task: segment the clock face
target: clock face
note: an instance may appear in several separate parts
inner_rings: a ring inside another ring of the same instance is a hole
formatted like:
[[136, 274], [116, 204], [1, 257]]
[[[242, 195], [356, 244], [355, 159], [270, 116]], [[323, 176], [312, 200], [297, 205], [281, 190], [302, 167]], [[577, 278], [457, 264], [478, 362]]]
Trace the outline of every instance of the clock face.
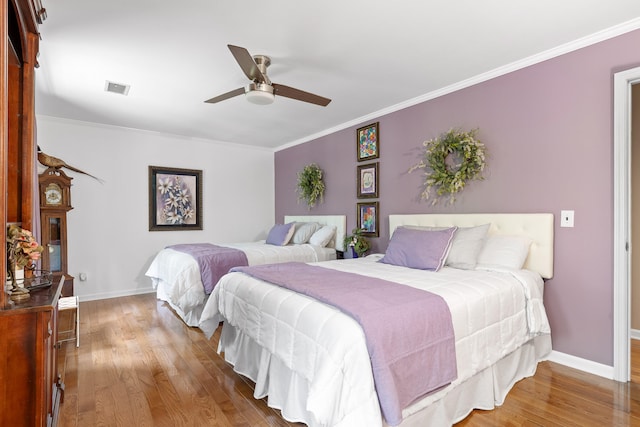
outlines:
[[62, 202], [62, 191], [60, 187], [56, 184], [49, 184], [45, 190], [45, 201], [47, 205], [60, 205]]

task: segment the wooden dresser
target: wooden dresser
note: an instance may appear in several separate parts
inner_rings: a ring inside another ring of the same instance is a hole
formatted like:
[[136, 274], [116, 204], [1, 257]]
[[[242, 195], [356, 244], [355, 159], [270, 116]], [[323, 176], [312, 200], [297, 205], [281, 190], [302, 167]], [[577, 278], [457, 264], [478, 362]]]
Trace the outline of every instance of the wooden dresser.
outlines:
[[58, 312], [57, 305], [64, 282], [64, 278], [48, 288], [32, 291], [29, 301], [17, 303], [0, 311], [0, 426], [55, 426], [57, 422], [59, 406], [63, 397], [64, 387], [59, 378], [58, 371], [57, 352]]

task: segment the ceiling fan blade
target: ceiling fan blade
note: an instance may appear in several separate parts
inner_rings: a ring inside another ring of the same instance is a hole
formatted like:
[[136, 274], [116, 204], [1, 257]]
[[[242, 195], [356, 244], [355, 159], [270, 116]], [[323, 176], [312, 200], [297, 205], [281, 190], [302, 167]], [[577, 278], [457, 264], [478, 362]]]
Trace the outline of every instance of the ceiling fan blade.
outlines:
[[208, 103], [216, 103], [245, 93], [245, 89], [243, 87], [236, 89], [226, 93], [220, 95], [205, 101], [203, 102]]
[[332, 100], [324, 97], [323, 97], [291, 87], [279, 84], [273, 83], [274, 92], [276, 95], [311, 103], [322, 106], [327, 106]]
[[231, 45], [227, 45], [239, 65], [245, 74], [250, 80], [262, 83], [266, 81], [265, 75], [261, 72], [253, 58], [250, 54], [245, 48], [237, 46]]

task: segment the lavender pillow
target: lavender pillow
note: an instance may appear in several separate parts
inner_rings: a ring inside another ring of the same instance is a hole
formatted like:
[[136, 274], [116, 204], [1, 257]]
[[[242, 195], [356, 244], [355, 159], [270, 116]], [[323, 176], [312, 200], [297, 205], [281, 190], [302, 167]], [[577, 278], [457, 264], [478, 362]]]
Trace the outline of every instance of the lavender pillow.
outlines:
[[384, 263], [418, 269], [437, 271], [443, 266], [453, 239], [457, 227], [454, 227], [441, 230], [418, 230], [400, 227], [394, 232], [384, 256], [380, 261]]
[[[445, 262], [445, 266], [461, 269], [474, 269], [476, 265], [479, 254], [484, 244], [487, 233], [492, 224], [488, 223], [483, 225], [471, 227], [460, 227], [456, 230], [452, 244]], [[426, 230], [441, 230], [449, 227], [440, 227], [418, 226], [407, 225], [403, 228]]]
[[277, 224], [273, 226], [269, 232], [266, 242], [268, 244], [280, 246], [283, 246], [287, 244], [291, 238], [295, 230], [295, 221], [287, 224]]

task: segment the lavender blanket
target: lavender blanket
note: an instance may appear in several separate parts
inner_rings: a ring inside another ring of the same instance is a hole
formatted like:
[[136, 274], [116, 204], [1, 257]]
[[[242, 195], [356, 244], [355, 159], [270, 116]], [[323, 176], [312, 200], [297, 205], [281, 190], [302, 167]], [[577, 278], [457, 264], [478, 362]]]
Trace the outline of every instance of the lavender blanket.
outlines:
[[457, 378], [454, 335], [450, 311], [445, 301], [436, 294], [380, 279], [294, 262], [288, 263], [234, 268], [230, 271], [238, 271], [268, 282], [312, 297], [320, 301], [334, 306], [352, 317], [360, 323], [364, 331], [371, 360], [375, 384], [382, 412], [388, 424], [397, 426], [402, 420], [402, 410], [417, 399], [448, 384]]
[[229, 271], [232, 267], [239, 266], [248, 266], [248, 259], [243, 251], [232, 248], [219, 246], [208, 243], [202, 243], [198, 244], [181, 244], [166, 246], [171, 249], [189, 254], [197, 261], [199, 267], [201, 278], [206, 294], [210, 294], [220, 278]]

